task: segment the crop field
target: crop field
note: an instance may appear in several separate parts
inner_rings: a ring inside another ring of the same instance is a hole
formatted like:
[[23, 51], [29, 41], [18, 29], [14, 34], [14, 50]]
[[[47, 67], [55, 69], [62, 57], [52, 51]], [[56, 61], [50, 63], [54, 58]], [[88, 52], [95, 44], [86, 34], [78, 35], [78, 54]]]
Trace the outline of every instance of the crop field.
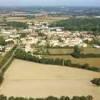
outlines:
[[63, 55], [70, 54], [74, 51], [73, 50], [72, 48], [50, 48], [48, 49], [49, 53], [49, 54], [54, 55], [52, 54], [56, 55], [54, 54]]
[[87, 54], [90, 53], [96, 54], [100, 54], [100, 49], [98, 48], [84, 48], [83, 51], [83, 53]]
[[[49, 51], [49, 55], [44, 55], [44, 57], [52, 58], [56, 59], [55, 58], [65, 59], [66, 60], [70, 60], [73, 62], [71, 63], [84, 64], [89, 64], [91, 66], [100, 67], [100, 58], [75, 58], [67, 54], [71, 54], [73, 52], [73, 48], [49, 48], [48, 51]], [[96, 54], [100, 54], [100, 49], [94, 48], [84, 48], [81, 52], [85, 54], [90, 54], [88, 53]]]
[[95, 77], [100, 77], [100, 73], [90, 71], [79, 69], [74, 69], [74, 68], [51, 65], [40, 64], [32, 62], [31, 62], [15, 59], [9, 67], [9, 68], [5, 74], [4, 79], [5, 77], [5, 79], [0, 89], [0, 93], [9, 96], [23, 96], [40, 97], [55, 96], [59, 97], [62, 96], [80, 96], [85, 95], [83, 96], [92, 95], [94, 98], [94, 100], [100, 100], [100, 87], [96, 87], [89, 81]]
[[[73, 52], [73, 48], [49, 48], [48, 50], [50, 54], [59, 54], [57, 55], [62, 54], [64, 55], [65, 54], [71, 54]], [[91, 53], [94, 54], [100, 54], [100, 49], [94, 48], [82, 48], [82, 51], [81, 52], [85, 54]]]

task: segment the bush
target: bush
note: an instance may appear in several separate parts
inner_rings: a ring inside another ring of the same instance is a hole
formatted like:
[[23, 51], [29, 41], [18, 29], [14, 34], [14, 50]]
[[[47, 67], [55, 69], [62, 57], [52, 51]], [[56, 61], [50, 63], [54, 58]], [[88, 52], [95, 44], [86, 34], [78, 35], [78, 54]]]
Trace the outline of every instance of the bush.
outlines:
[[95, 79], [91, 80], [92, 83], [98, 86], [100, 86], [100, 78], [93, 78]]

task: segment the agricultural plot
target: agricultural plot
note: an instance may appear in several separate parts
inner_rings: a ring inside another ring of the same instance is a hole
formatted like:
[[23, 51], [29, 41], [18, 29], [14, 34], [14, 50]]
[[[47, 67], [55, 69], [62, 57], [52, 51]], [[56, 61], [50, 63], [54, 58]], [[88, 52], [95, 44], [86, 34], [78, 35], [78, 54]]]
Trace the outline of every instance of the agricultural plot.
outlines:
[[79, 69], [77, 69], [66, 67], [51, 65], [39, 64], [31, 62], [20, 60], [15, 59], [5, 74], [5, 79], [0, 89], [0, 93], [9, 96], [23, 96], [40, 97], [55, 96], [59, 97], [62, 96], [80, 96], [85, 95], [83, 96], [92, 95], [94, 98], [94, 100], [99, 100], [100, 98], [100, 88], [93, 85], [93, 84], [89, 81], [95, 77], [100, 77], [100, 73], [90, 71]]
[[[71, 54], [73, 52], [73, 48], [49, 48], [48, 50], [50, 54], [59, 54], [57, 55], [62, 54], [64, 55], [65, 54]], [[100, 54], [100, 49], [94, 48], [82, 48], [82, 51], [81, 52], [85, 54], [90, 54], [88, 53], [96, 54]]]
[[[99, 67], [100, 65], [100, 58], [75, 58], [70, 55], [67, 54], [71, 54], [73, 52], [73, 48], [49, 48], [48, 51], [49, 51], [49, 55], [44, 55], [44, 57], [52, 58], [56, 59], [54, 58], [58, 58], [66, 60], [70, 60], [73, 62], [71, 63], [84, 64], [89, 64], [91, 66]], [[91, 54], [89, 53], [94, 54], [100, 54], [100, 49], [94, 48], [83, 48], [83, 50], [81, 52], [85, 54]]]

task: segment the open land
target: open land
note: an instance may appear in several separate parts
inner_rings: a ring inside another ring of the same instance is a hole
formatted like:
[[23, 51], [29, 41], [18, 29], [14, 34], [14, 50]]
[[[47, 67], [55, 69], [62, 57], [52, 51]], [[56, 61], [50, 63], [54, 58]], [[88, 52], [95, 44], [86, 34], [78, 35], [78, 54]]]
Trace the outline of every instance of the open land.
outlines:
[[15, 59], [12, 63], [9, 68], [6, 72], [4, 78], [5, 76], [5, 79], [0, 89], [0, 92], [5, 95], [10, 96], [19, 96], [44, 97], [50, 96], [50, 95], [59, 97], [60, 96], [75, 96], [75, 95], [79, 96], [84, 95], [84, 96], [91, 95], [94, 97], [94, 100], [99, 100], [100, 98], [100, 87], [96, 87], [89, 81], [95, 77], [100, 77], [100, 73], [90, 71], [79, 69], [74, 69], [73, 71], [73, 68], [57, 66], [53, 65], [38, 64], [38, 63], [31, 62]]

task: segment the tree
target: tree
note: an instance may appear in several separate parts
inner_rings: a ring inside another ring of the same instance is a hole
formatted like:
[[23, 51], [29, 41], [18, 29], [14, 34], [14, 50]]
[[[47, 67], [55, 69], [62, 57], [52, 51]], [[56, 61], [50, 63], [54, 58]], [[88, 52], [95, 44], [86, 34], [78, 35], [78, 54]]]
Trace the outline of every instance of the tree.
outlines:
[[3, 75], [4, 74], [0, 73], [0, 84], [2, 84], [4, 77], [3, 79]]
[[89, 95], [88, 97], [87, 95], [87, 100], [93, 100], [93, 97]]
[[0, 45], [4, 45], [3, 46], [6, 44], [5, 40], [1, 35], [0, 38]]
[[26, 23], [22, 22], [19, 22], [13, 21], [11, 22], [7, 22], [7, 25], [13, 27], [13, 28], [22, 29], [20, 28], [24, 29], [28, 28], [28, 25]]
[[91, 80], [92, 83], [98, 86], [100, 86], [100, 78], [93, 78], [95, 79]]
[[79, 58], [81, 53], [81, 51], [80, 47], [76, 46], [74, 48], [74, 53], [73, 51], [72, 56]]
[[50, 96], [45, 99], [47, 100], [58, 100], [58, 98], [56, 97]]

